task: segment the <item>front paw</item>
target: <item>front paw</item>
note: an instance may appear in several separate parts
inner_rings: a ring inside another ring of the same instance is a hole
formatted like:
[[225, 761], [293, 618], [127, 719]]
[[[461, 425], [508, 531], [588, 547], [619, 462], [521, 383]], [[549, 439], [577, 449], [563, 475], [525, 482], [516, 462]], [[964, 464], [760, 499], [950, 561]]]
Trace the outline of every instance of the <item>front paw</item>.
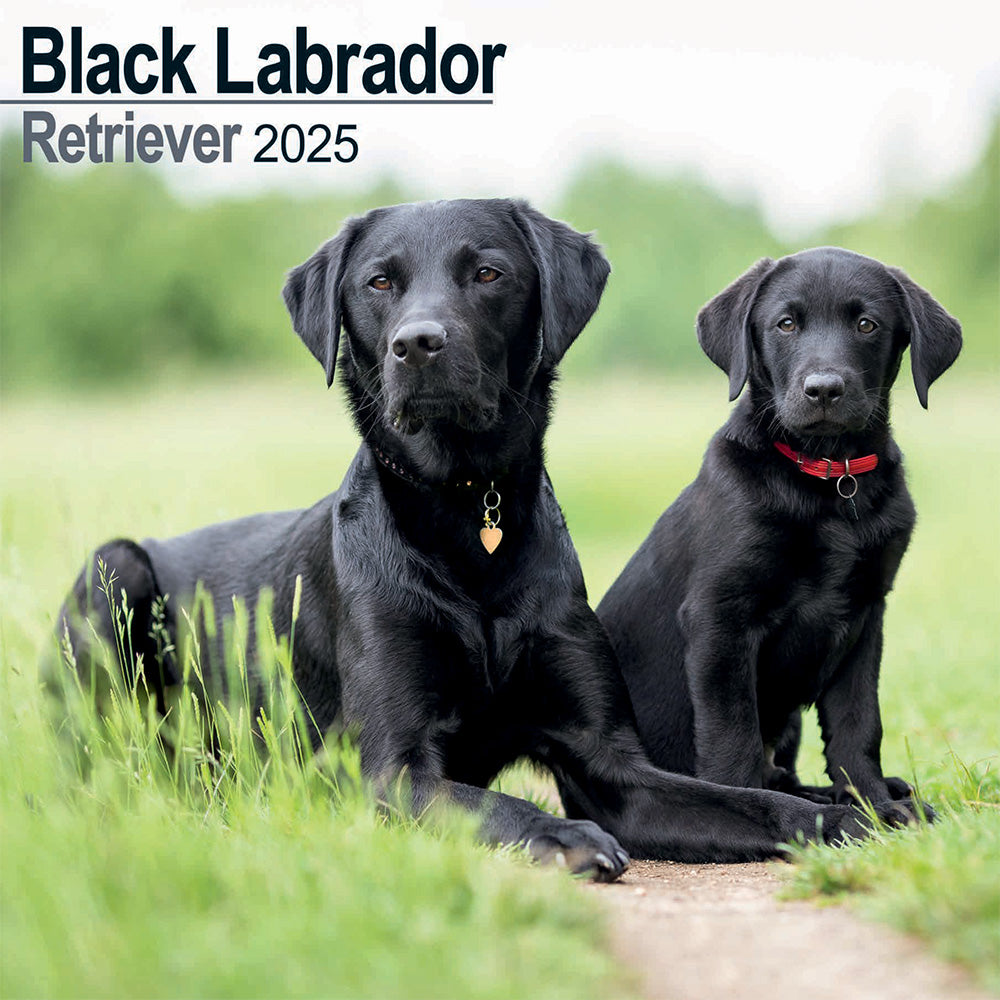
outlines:
[[937, 815], [934, 809], [928, 803], [913, 797], [899, 797], [894, 796], [889, 800], [881, 803], [875, 808], [880, 808], [892, 813], [896, 820], [890, 824], [900, 826], [907, 825], [917, 825], [922, 822], [932, 823], [936, 821]]
[[812, 786], [803, 785], [795, 772], [775, 766], [770, 769], [765, 778], [764, 787], [770, 790], [778, 791], [811, 801], [817, 804], [830, 804], [834, 801], [831, 796], [831, 789]]
[[896, 777], [886, 777], [881, 787], [876, 786], [865, 793], [859, 793], [858, 789], [846, 783], [835, 783], [830, 789], [833, 802], [840, 804], [858, 806], [859, 802], [864, 804], [877, 803], [876, 808], [883, 810], [886, 814], [890, 825], [904, 825], [925, 820], [931, 822], [936, 821], [936, 813], [930, 805], [914, 797], [914, 790], [904, 779]]
[[563, 819], [559, 817], [547, 816], [535, 825], [525, 841], [529, 853], [542, 864], [553, 864], [568, 868], [573, 874], [588, 874], [594, 881], [609, 882], [617, 880], [629, 866], [630, 859], [617, 840], [592, 821]]
[[[840, 844], [849, 839], [868, 839], [876, 829], [871, 814], [853, 805], [832, 805], [821, 810], [823, 843]], [[890, 827], [902, 827], [918, 824], [922, 818], [932, 822], [936, 815], [929, 806], [923, 803], [918, 806], [910, 799], [897, 800], [886, 800], [869, 806], [880, 824]]]
[[894, 800], [909, 799], [913, 796], [914, 790], [912, 786], [906, 781], [899, 777], [885, 777], [884, 779], [890, 799]]

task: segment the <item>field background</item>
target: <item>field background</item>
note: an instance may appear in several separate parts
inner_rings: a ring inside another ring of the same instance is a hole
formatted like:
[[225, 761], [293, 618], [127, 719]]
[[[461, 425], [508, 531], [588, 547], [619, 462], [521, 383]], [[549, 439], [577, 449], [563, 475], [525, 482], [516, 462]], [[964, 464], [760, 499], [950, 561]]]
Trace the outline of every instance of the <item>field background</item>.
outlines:
[[[198, 203], [180, 202], [154, 173], [107, 168], [61, 177], [23, 167], [9, 138], [0, 147], [0, 299], [3, 305], [0, 350], [0, 807], [0, 991], [7, 995], [316, 995], [339, 983], [350, 996], [610, 996], [633, 988], [602, 951], [601, 921], [568, 879], [472, 845], [466, 828], [427, 830], [379, 819], [359, 796], [330, 806], [318, 792], [242, 796], [195, 809], [190, 796], [129, 762], [128, 748], [87, 783], [67, 777], [42, 718], [35, 672], [61, 598], [94, 543], [114, 535], [163, 535], [255, 511], [307, 505], [336, 486], [357, 444], [338, 391], [325, 392], [321, 372], [291, 332], [278, 295], [282, 272], [308, 255], [348, 213], [418, 195], [387, 179], [363, 196], [294, 198], [277, 194]], [[920, 519], [889, 607], [882, 691], [886, 772], [915, 776], [946, 818], [930, 833], [894, 837], [860, 852], [809, 851], [797, 870], [805, 892], [869, 889], [881, 916], [917, 930], [998, 986], [1000, 670], [1000, 449], [999, 445], [1000, 129], [996, 124], [979, 166], [949, 189], [787, 245], [768, 230], [753, 204], [733, 205], [695, 178], [647, 176], [615, 163], [589, 164], [549, 212], [598, 233], [616, 267], [605, 302], [568, 358], [548, 448], [549, 467], [596, 603], [663, 508], [694, 475], [708, 438], [727, 413], [725, 380], [698, 351], [691, 323], [698, 306], [759, 256], [832, 241], [903, 266], [963, 321], [967, 346], [955, 369], [932, 388], [930, 412], [921, 411], [904, 374], [896, 390], [893, 416]], [[808, 730], [802, 774], [820, 777], [819, 738]], [[518, 771], [503, 780], [507, 791], [527, 781]]]
[[[300, 375], [186, 383], [149, 392], [123, 388], [114, 395], [28, 397], [5, 406], [3, 447], [3, 641], [7, 653], [23, 663], [48, 639], [60, 601], [95, 542], [120, 534], [167, 536], [210, 522], [266, 510], [306, 505], [335, 488], [358, 443], [338, 390], [326, 391], [321, 370], [308, 364]], [[1000, 450], [994, 438], [1000, 407], [992, 379], [968, 376], [940, 382], [926, 414], [904, 384], [897, 386], [894, 421], [919, 513], [918, 526], [889, 604], [882, 690], [886, 734], [883, 754], [887, 772], [909, 773], [906, 739], [922, 776], [949, 772], [948, 749], [969, 763], [987, 759], [998, 750], [1000, 606], [1000, 528], [995, 499], [1000, 491]], [[549, 469], [584, 567], [592, 603], [596, 604], [664, 507], [697, 472], [705, 444], [728, 410], [722, 376], [684, 380], [615, 377], [563, 386], [548, 444]], [[805, 772], [817, 777], [823, 765], [812, 741]]]

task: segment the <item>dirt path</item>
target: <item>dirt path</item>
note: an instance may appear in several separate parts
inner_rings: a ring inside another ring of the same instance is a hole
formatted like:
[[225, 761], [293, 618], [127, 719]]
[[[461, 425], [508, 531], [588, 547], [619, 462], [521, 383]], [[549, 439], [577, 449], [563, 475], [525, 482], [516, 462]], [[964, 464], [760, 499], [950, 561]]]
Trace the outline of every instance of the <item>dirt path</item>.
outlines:
[[618, 884], [592, 887], [611, 909], [615, 950], [629, 966], [639, 971], [642, 994], [650, 1000], [849, 1000], [995, 1000], [973, 984], [963, 971], [932, 958], [920, 943], [881, 925], [864, 922], [842, 907], [818, 907], [808, 902], [782, 902], [774, 897], [782, 881], [771, 866], [759, 864], [727, 865], [682, 865], [639, 861]]

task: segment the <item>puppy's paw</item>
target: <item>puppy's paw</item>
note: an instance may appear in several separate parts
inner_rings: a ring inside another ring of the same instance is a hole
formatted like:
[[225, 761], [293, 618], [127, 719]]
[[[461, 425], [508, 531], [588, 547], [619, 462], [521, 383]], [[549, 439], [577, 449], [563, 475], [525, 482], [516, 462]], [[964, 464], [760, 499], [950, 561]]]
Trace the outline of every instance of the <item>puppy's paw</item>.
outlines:
[[794, 771], [779, 767], [772, 767], [764, 781], [764, 787], [773, 790], [796, 796], [820, 805], [831, 804], [833, 800], [830, 788], [803, 785]]
[[931, 823], [937, 820], [937, 814], [929, 804], [913, 797], [903, 797], [897, 798], [893, 796], [890, 800], [877, 804], [876, 808], [882, 819], [882, 810], [890, 817], [884, 820], [890, 825], [897, 826], [915, 825], [925, 821]]
[[[820, 813], [822, 821], [821, 829], [822, 841], [827, 844], [842, 844], [852, 839], [859, 840], [868, 839], [872, 834], [875, 827], [870, 816], [853, 806], [835, 804], [823, 808]], [[889, 818], [876, 809], [876, 814], [887, 822]]]
[[791, 793], [810, 802], [821, 805], [828, 805], [833, 803], [833, 799], [826, 789], [820, 787], [800, 785], [798, 789]]
[[923, 821], [933, 822], [937, 818], [934, 810], [930, 805], [915, 797], [913, 788], [904, 779], [897, 777], [886, 777], [881, 788], [877, 786], [866, 794], [859, 796], [859, 791], [848, 784], [835, 783], [831, 788], [834, 803], [854, 806], [859, 809], [859, 802], [864, 802], [867, 809], [869, 803], [874, 803], [873, 807], [881, 820], [890, 826], [904, 826]]
[[589, 875], [594, 881], [609, 882], [617, 880], [629, 866], [630, 859], [615, 838], [589, 820], [571, 820], [548, 816], [537, 824], [525, 841], [527, 849], [536, 860], [543, 864], [554, 864], [569, 869], [572, 873]]
[[913, 787], [906, 781], [899, 777], [885, 777], [884, 780], [888, 790], [889, 798], [893, 800], [910, 799], [914, 792]]
[[887, 800], [870, 805], [868, 812], [853, 805], [831, 805], [821, 810], [822, 822], [822, 839], [827, 844], [841, 844], [847, 839], [868, 839], [877, 827], [872, 818], [872, 812], [878, 822], [889, 827], [902, 827], [916, 824], [923, 818], [933, 822], [935, 815], [931, 807], [920, 802], [920, 808], [910, 799], [900, 800]]

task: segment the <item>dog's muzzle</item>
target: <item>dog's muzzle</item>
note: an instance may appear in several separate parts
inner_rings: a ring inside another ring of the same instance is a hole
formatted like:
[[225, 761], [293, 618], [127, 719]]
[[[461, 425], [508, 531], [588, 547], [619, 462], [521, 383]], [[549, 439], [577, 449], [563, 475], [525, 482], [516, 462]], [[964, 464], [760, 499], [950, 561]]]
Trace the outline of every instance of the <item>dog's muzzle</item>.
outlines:
[[863, 429], [871, 417], [872, 407], [862, 388], [836, 371], [819, 370], [810, 372], [793, 381], [786, 393], [781, 408], [781, 422], [791, 430], [816, 434], [834, 434]]
[[447, 342], [447, 332], [441, 324], [433, 321], [419, 321], [401, 326], [392, 339], [390, 346], [391, 353], [399, 363], [412, 368], [421, 368], [433, 362], [445, 347]]

